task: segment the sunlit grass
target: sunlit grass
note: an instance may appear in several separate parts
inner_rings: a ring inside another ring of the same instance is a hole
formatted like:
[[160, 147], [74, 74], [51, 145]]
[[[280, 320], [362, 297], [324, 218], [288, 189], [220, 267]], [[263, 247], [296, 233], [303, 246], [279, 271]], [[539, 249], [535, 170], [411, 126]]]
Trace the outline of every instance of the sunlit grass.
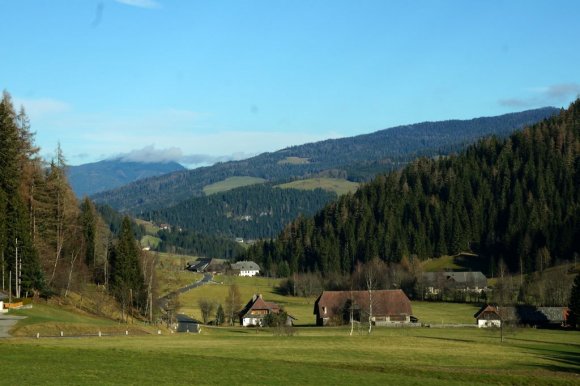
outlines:
[[311, 179], [298, 180], [276, 186], [282, 188], [289, 188], [305, 190], [313, 190], [318, 188], [337, 193], [339, 195], [343, 195], [349, 193], [354, 193], [358, 188], [360, 184], [343, 179], [332, 178], [309, 178]]
[[370, 336], [365, 333], [349, 336], [347, 328], [298, 328], [295, 336], [276, 336], [269, 330], [214, 328], [204, 327], [201, 334], [185, 334], [73, 339], [14, 339], [0, 341], [0, 351], [3, 367], [11, 369], [2, 378], [5, 384], [222, 384], [411, 384], [434, 385], [497, 384], [577, 384], [579, 371], [580, 333], [529, 329], [521, 330], [501, 344], [497, 333], [475, 329], [375, 329]]

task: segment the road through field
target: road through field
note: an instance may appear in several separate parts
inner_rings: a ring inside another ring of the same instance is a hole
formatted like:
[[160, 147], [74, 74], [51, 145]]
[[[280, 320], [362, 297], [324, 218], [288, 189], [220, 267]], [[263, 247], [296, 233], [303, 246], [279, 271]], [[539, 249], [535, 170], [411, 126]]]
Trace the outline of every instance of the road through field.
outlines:
[[213, 275], [210, 273], [205, 273], [203, 278], [196, 282], [181, 288], [170, 293], [160, 298], [160, 307], [165, 308], [167, 302], [170, 297], [176, 294], [181, 294], [198, 287], [208, 283], [213, 279]]
[[10, 337], [9, 331], [17, 322], [17, 321], [26, 318], [23, 316], [1, 315], [0, 316], [0, 338], [6, 338]]

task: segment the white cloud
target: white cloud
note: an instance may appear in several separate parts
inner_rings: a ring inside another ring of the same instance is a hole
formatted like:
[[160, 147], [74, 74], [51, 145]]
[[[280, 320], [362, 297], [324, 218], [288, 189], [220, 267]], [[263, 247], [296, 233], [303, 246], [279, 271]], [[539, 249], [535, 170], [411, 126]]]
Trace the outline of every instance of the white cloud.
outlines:
[[153, 9], [157, 8], [161, 8], [161, 5], [157, 2], [153, 0], [115, 0], [116, 2], [127, 5], [142, 8]]
[[28, 116], [33, 120], [39, 118], [49, 115], [57, 114], [71, 111], [72, 107], [67, 103], [59, 100], [48, 98], [28, 99], [30, 98], [20, 98], [14, 97], [14, 105], [18, 110], [20, 106], [23, 106]]

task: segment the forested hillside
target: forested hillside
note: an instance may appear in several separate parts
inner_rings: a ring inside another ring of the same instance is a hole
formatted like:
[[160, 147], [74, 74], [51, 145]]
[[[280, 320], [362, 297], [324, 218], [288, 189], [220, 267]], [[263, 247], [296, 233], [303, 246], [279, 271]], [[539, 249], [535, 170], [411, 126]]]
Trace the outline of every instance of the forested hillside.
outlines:
[[162, 175], [176, 171], [185, 170], [183, 166], [175, 162], [160, 162], [150, 163], [126, 161], [119, 159], [114, 159], [74, 166], [68, 166], [67, 171], [67, 176], [73, 189], [77, 197], [89, 196], [98, 192], [109, 190], [119, 187], [138, 180], [150, 177]]
[[506, 139], [486, 138], [458, 155], [435, 160], [422, 158], [399, 171], [379, 176], [352, 195], [344, 196], [327, 206], [312, 218], [300, 218], [287, 227], [276, 240], [260, 242], [248, 251], [246, 258], [259, 262], [266, 271], [271, 271], [283, 261], [288, 263], [290, 271], [351, 272], [356, 262], [366, 262], [376, 257], [392, 263], [413, 255], [421, 259], [470, 250], [489, 256], [491, 273], [503, 261], [512, 272], [540, 271], [558, 260], [570, 259], [580, 251], [580, 99], [559, 115], [518, 132]]
[[140, 214], [141, 218], [161, 223], [167, 223], [192, 230], [207, 235], [216, 235], [228, 237], [232, 239], [238, 237], [246, 239], [269, 238], [279, 233], [284, 226], [300, 215], [311, 216], [331, 200], [336, 198], [336, 194], [319, 189], [311, 191], [302, 191], [295, 189], [285, 189], [273, 187], [270, 183], [240, 188], [225, 192], [187, 200], [171, 208]]
[[[81, 203], [77, 200], [66, 178], [66, 165], [64, 156], [59, 146], [50, 164], [46, 165], [38, 155], [39, 150], [34, 144], [34, 136], [30, 130], [29, 120], [23, 110], [16, 112], [9, 94], [5, 92], [0, 101], [0, 272], [3, 291], [15, 298], [58, 295], [66, 298], [72, 290], [82, 292], [89, 284], [103, 284], [109, 293], [117, 298], [124, 310], [133, 307], [142, 312], [152, 309], [153, 275], [154, 260], [148, 260], [135, 242], [133, 229], [127, 217], [119, 227], [120, 241], [116, 239], [97, 212], [92, 202], [85, 198]], [[149, 278], [149, 286], [145, 286], [145, 277]]]
[[376, 173], [397, 169], [420, 156], [430, 157], [449, 154], [460, 150], [484, 136], [494, 134], [501, 137], [506, 136], [516, 130], [555, 114], [559, 110], [552, 108], [544, 108], [494, 117], [437, 122], [428, 122], [393, 128], [355, 137], [330, 140], [288, 148], [272, 153], [267, 153], [242, 161], [220, 163], [212, 166], [145, 179], [114, 190], [99, 193], [93, 196], [96, 202], [105, 203], [118, 210], [138, 213], [144, 210], [154, 210], [175, 205], [194, 196], [201, 196], [205, 186], [233, 176], [245, 176], [262, 178], [271, 181], [282, 182], [319, 175], [345, 178], [355, 181], [363, 181], [372, 178]]

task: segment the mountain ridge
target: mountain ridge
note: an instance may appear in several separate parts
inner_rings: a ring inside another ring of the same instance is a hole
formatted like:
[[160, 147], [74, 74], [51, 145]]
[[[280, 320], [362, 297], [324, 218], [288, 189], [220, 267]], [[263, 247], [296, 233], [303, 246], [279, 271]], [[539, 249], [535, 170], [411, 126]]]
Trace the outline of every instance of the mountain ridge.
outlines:
[[[230, 161], [196, 169], [176, 172], [166, 175], [144, 179], [113, 190], [101, 192], [91, 196], [97, 202], [107, 204], [118, 210], [135, 213], [174, 205], [189, 198], [203, 195], [203, 187], [233, 176], [259, 177], [269, 181], [283, 182], [316, 176], [322, 173], [355, 181], [364, 181], [370, 179], [378, 172], [393, 170], [421, 156], [435, 156], [453, 153], [484, 136], [493, 135], [504, 137], [519, 129], [547, 118], [557, 113], [559, 109], [551, 107], [537, 109], [491, 117], [483, 117], [466, 120], [451, 120], [398, 126], [352, 137], [332, 139], [284, 148], [275, 152], [268, 152], [242, 161]], [[297, 159], [307, 159], [309, 162], [280, 162], [293, 157]]]
[[99, 192], [113, 189], [145, 178], [157, 176], [181, 170], [186, 170], [186, 168], [176, 162], [171, 161], [165, 162], [146, 162], [128, 161], [121, 158], [116, 158], [74, 166], [68, 166], [67, 171], [67, 175], [72, 188], [75, 193], [78, 197], [89, 196]]

